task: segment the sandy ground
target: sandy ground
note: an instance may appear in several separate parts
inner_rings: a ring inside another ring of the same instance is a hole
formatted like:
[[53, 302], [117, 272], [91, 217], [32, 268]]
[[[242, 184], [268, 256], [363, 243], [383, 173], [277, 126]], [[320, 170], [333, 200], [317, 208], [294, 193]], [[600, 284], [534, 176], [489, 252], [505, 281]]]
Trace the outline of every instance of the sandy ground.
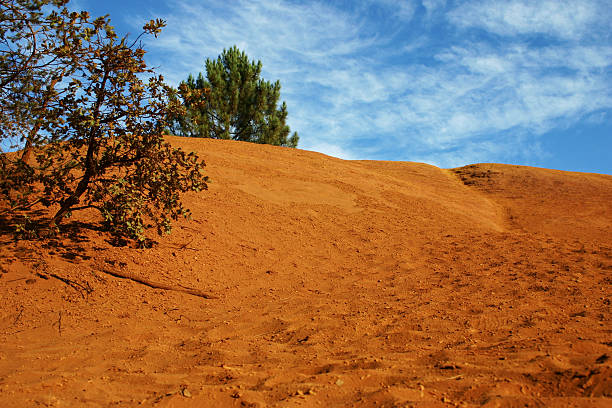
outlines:
[[[61, 240], [46, 242], [14, 241], [6, 231], [0, 236], [0, 407], [218, 407], [310, 407], [441, 407], [464, 406], [507, 407], [612, 407], [612, 176], [576, 173], [496, 164], [482, 164], [447, 170], [423, 164], [341, 160], [306, 151], [235, 142], [173, 138], [173, 143], [197, 152], [206, 160], [212, 181], [207, 192], [186, 196], [194, 220], [176, 224], [173, 234], [159, 239], [153, 248], [118, 247], [83, 214]], [[155, 289], [111, 274], [122, 273], [181, 289], [193, 288], [212, 296], [209, 300], [176, 290]]]

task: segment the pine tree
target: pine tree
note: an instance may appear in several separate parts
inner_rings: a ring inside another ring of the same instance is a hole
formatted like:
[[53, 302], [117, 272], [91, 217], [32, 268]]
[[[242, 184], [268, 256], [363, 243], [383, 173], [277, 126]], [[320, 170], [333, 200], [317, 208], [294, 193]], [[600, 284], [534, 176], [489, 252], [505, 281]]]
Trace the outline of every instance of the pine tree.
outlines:
[[[261, 61], [249, 61], [247, 55], [235, 46], [225, 51], [215, 60], [207, 59], [205, 63], [206, 77], [200, 73], [195, 79], [192, 74], [182, 83], [177, 92], [187, 109], [187, 114], [172, 118], [172, 124], [169, 131], [179, 135], [195, 137], [205, 137], [219, 139], [228, 139], [292, 147], [296, 147], [299, 139], [296, 131], [290, 137], [290, 127], [286, 124], [287, 114], [287, 107], [284, 101], [278, 108], [281, 86], [279, 81], [272, 83], [260, 78], [262, 67]], [[193, 97], [197, 90], [202, 98], [195, 101]]]

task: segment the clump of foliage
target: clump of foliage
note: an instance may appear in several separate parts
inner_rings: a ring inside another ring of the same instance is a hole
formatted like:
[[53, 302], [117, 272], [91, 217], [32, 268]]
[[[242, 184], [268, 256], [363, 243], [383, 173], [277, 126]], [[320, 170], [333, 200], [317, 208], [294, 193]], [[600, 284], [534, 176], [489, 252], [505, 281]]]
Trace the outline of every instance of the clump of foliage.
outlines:
[[[172, 117], [169, 132], [183, 136], [228, 139], [283, 146], [296, 147], [299, 139], [296, 131], [290, 136], [290, 127], [286, 124], [287, 114], [287, 107], [284, 101], [278, 108], [281, 86], [279, 81], [272, 83], [260, 78], [263, 63], [249, 60], [246, 54], [235, 46], [225, 51], [215, 60], [207, 59], [205, 63], [206, 79], [201, 72], [196, 79], [191, 75], [182, 83], [177, 92], [177, 98], [181, 98], [186, 107], [186, 114]], [[201, 99], [193, 98], [193, 91], [200, 91]]]
[[168, 127], [167, 118], [185, 113], [184, 106], [170, 96], [172, 90], [144, 61], [145, 52], [140, 41], [143, 34], [157, 35], [165, 24], [162, 20], [153, 20], [143, 26], [143, 33], [134, 40], [116, 35], [108, 16], [91, 19], [87, 12], [69, 12], [66, 0], [0, 0], [0, 93], [1, 97], [0, 142], [5, 150], [19, 145], [21, 152], [0, 152], [0, 207], [4, 213], [15, 214], [30, 210], [36, 205], [43, 205], [53, 210], [47, 224], [54, 229], [75, 211], [88, 208], [98, 209], [106, 226], [116, 234], [143, 241], [146, 226], [155, 226], [159, 234], [170, 232], [171, 221], [190, 214], [180, 201], [181, 192], [205, 190], [207, 178], [203, 174], [204, 163], [194, 154], [174, 148], [163, 140], [163, 131]]

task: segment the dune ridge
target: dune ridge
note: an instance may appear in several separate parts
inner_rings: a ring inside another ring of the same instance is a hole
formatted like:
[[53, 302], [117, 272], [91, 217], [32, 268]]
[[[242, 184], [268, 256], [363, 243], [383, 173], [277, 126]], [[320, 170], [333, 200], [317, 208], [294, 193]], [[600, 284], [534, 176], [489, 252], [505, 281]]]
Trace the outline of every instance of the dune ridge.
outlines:
[[[410, 406], [421, 407], [466, 406], [610, 406], [612, 395], [610, 308], [612, 261], [612, 176], [559, 171], [497, 164], [478, 164], [456, 169], [440, 169], [426, 164], [367, 161], [346, 161], [307, 151], [238, 142], [171, 137], [170, 142], [205, 158], [212, 181], [207, 192], [188, 194], [185, 199], [194, 214], [191, 222], [178, 222], [171, 236], [160, 238], [152, 249], [113, 246], [103, 231], [73, 227], [65, 238], [45, 243], [12, 240], [7, 230], [1, 235], [0, 320], [0, 405], [7, 407], [38, 406], [139, 406], [179, 407], [220, 406]], [[215, 296], [207, 300], [183, 292], [158, 289], [108, 275], [104, 270], [124, 271], [167, 286], [189, 288]], [[93, 215], [83, 214], [77, 221], [94, 224]]]

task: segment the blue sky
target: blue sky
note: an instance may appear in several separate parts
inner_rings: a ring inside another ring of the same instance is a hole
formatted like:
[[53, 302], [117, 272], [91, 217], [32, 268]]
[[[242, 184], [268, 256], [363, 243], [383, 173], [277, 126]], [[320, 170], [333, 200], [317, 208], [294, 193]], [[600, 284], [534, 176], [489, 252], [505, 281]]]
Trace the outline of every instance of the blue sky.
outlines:
[[290, 127], [301, 135], [299, 147], [347, 159], [401, 160], [426, 162], [445, 168], [480, 162], [498, 162], [569, 170], [612, 174], [612, 3], [608, 0], [368, 0], [310, 1], [284, 0], [106, 0], [75, 0], [71, 7], [90, 11], [94, 16], [109, 13], [118, 32], [138, 34], [144, 22], [154, 17], [166, 20], [168, 25], [157, 39], [146, 39], [147, 60], [175, 86], [189, 74], [204, 71], [204, 59], [217, 57], [225, 49], [235, 44], [253, 59], [262, 60], [264, 79], [282, 81], [281, 98], [287, 102]]

